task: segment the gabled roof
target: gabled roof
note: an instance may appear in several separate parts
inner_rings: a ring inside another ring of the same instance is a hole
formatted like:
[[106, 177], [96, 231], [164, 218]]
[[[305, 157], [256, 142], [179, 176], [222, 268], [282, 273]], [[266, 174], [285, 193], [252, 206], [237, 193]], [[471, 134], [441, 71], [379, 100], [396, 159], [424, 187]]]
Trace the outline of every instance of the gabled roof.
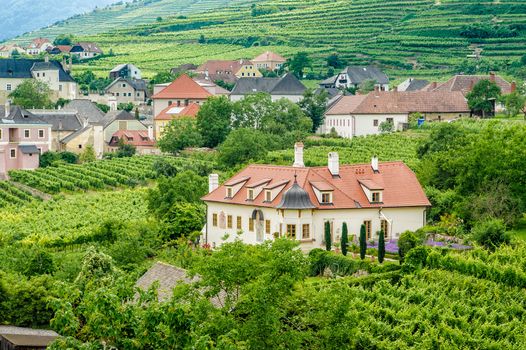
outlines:
[[59, 110], [48, 110], [42, 111], [38, 110], [34, 110], [30, 112], [35, 115], [45, 122], [51, 125], [53, 131], [75, 131], [82, 128], [83, 124], [76, 112]]
[[[308, 193], [310, 201], [317, 209], [338, 209], [429, 206], [430, 203], [415, 175], [404, 163], [399, 162], [383, 162], [379, 164], [379, 172], [375, 173], [370, 164], [340, 165], [339, 177], [333, 177], [327, 167], [320, 167], [302, 168], [287, 166], [257, 165], [249, 165], [225, 183], [229, 184], [243, 180], [245, 183], [232, 199], [225, 198], [226, 189], [225, 184], [201, 198], [207, 202], [214, 202], [261, 207], [277, 208], [282, 201], [283, 194], [294, 185], [296, 178], [298, 186]], [[272, 202], [266, 202], [264, 192], [260, 193], [254, 200], [247, 203], [246, 199], [247, 193], [247, 184], [269, 178], [273, 180], [264, 188], [271, 188], [275, 184], [285, 185]], [[360, 184], [362, 180], [369, 180], [384, 188], [383, 195], [383, 203], [370, 203]], [[313, 188], [312, 183], [325, 183], [327, 187], [333, 188], [333, 204], [329, 206], [319, 203]]]
[[414, 112], [429, 113], [454, 113], [459, 112], [466, 113], [470, 111], [465, 98], [461, 92], [429, 91], [401, 92], [395, 91], [375, 91], [365, 95], [344, 96], [326, 112], [326, 115], [367, 114], [384, 114], [388, 113], [405, 114]]
[[48, 123], [39, 117], [40, 116], [35, 115], [28, 111], [18, 106], [11, 106], [9, 115], [5, 118], [5, 107], [0, 105], [0, 124], [9, 124], [7, 123], [16, 124], [35, 124], [48, 125]]
[[359, 84], [367, 80], [375, 80], [379, 84], [389, 84], [389, 79], [385, 73], [384, 73], [378, 68], [374, 66], [349, 66], [341, 73], [347, 73], [352, 84]]
[[102, 54], [103, 53], [101, 49], [95, 43], [91, 42], [80, 42], [72, 46], [71, 52], [90, 52]]
[[29, 79], [33, 78], [32, 71], [35, 70], [59, 70], [59, 81], [64, 82], [76, 82], [69, 73], [65, 71], [60, 62], [54, 61], [46, 62], [42, 60], [24, 59], [0, 59], [0, 78], [8, 78]]
[[36, 48], [40, 48], [45, 44], [50, 43], [50, 41], [48, 39], [44, 38], [35, 38], [37, 39], [33, 39], [31, 43], [29, 44], [29, 48], [33, 48], [32, 49]]
[[193, 80], [186, 74], [183, 74], [175, 80], [165, 88], [158, 93], [152, 96], [152, 99], [206, 99], [212, 95], [205, 89]]
[[83, 122], [84, 121], [92, 123], [96, 123], [101, 122], [105, 115], [96, 105], [95, 103], [89, 100], [85, 99], [75, 99], [66, 104], [63, 109], [65, 111], [72, 111], [76, 112]]
[[305, 92], [306, 88], [293, 74], [289, 73], [280, 78], [243, 78], [239, 79], [231, 93], [233, 95], [244, 95], [262, 92], [268, 93], [272, 95], [301, 95]]
[[134, 115], [124, 110], [113, 110], [115, 111], [109, 110], [101, 121], [103, 126], [103, 128], [105, 128], [115, 121], [126, 120], [137, 120]]
[[69, 53], [71, 51], [72, 47], [73, 46], [67, 45], [57, 45], [50, 51], [52, 52]]
[[[446, 82], [438, 86], [434, 91], [461, 91], [464, 95], [471, 91], [475, 84], [482, 80], [491, 80], [493, 75], [456, 75], [450, 79]], [[503, 94], [507, 94], [511, 93], [511, 84], [498, 75], [494, 75], [494, 80], [496, 84], [500, 87]]]
[[57, 61], [55, 61], [51, 60], [47, 62], [43, 61], [36, 61], [33, 65], [31, 69], [31, 71], [45, 70], [58, 70], [59, 72], [59, 81], [62, 82], [75, 82], [74, 78], [69, 73], [65, 71], [61, 63]]
[[145, 147], [146, 146], [151, 147], [155, 146], [155, 140], [149, 138], [148, 131], [146, 130], [119, 130], [113, 134], [109, 143], [110, 146], [118, 146], [120, 138], [124, 140], [124, 143], [135, 146], [141, 146]]
[[275, 53], [270, 51], [267, 51], [259, 55], [252, 60], [254, 62], [266, 62], [270, 61], [275, 62], [286, 62], [286, 59], [278, 54]]
[[18, 346], [25, 347], [45, 347], [60, 335], [55, 332], [50, 330], [44, 330], [27, 328], [10, 326], [0, 326], [0, 335], [6, 339], [13, 344]]
[[174, 105], [169, 106], [159, 113], [154, 119], [157, 120], [171, 120], [179, 118], [188, 117], [196, 117], [197, 113], [199, 112], [200, 106], [194, 103], [192, 103], [187, 106], [183, 107], [178, 107]]
[[105, 90], [107, 91], [111, 88], [116, 84], [120, 82], [125, 82], [129, 84], [134, 90], [139, 91], [147, 91], [147, 85], [145, 80], [141, 79], [132, 79], [120, 77], [118, 77], [111, 83], [107, 86]]
[[66, 143], [67, 143], [83, 133], [88, 131], [91, 130], [92, 127], [89, 125], [86, 126], [76, 131], [61, 139], [60, 142], [65, 144]]
[[409, 78], [398, 86], [398, 91], [417, 91], [422, 90], [427, 86], [428, 86], [430, 82], [428, 80], [418, 79]]

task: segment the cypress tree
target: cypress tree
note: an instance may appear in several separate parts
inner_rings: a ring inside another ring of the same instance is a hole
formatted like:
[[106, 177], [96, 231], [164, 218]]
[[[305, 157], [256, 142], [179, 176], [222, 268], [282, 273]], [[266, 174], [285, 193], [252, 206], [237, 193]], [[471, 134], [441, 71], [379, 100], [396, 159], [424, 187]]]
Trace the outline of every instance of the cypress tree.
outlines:
[[341, 245], [342, 253], [345, 257], [347, 255], [348, 243], [348, 231], [346, 222], [343, 222], [342, 228]]
[[330, 228], [330, 224], [329, 222], [325, 222], [325, 239], [326, 249], [327, 251], [331, 251], [332, 247], [331, 236]]
[[365, 259], [366, 251], [367, 247], [366, 240], [366, 230], [365, 225], [362, 224], [360, 230], [359, 245], [360, 243], [360, 257], [362, 260]]
[[384, 232], [385, 231], [381, 230], [379, 235], [378, 248], [378, 261], [381, 263], [383, 263], [385, 255], [385, 243]]

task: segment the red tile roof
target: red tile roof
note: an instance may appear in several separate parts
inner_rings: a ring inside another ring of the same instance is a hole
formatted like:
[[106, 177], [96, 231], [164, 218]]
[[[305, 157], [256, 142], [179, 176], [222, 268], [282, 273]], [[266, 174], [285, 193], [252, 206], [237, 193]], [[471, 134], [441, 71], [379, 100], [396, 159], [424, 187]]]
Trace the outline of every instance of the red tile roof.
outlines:
[[[203, 197], [204, 201], [275, 208], [281, 201], [283, 194], [293, 185], [295, 174], [299, 184], [309, 195], [311, 202], [319, 209], [341, 209], [387, 207], [406, 207], [429, 206], [431, 205], [415, 175], [403, 162], [381, 162], [379, 166], [379, 172], [375, 173], [372, 169], [370, 164], [344, 165], [340, 166], [340, 177], [333, 177], [327, 167], [300, 168], [287, 166], [255, 165], [249, 166], [227, 181], [228, 185], [242, 182], [246, 182], [233, 198], [226, 198], [225, 184]], [[265, 188], [272, 188], [279, 184], [285, 186], [272, 202], [264, 202], [265, 196], [263, 190], [253, 201], [247, 202], [247, 184], [258, 182], [267, 179], [273, 179]], [[368, 180], [383, 188], [383, 203], [370, 203], [359, 182]], [[314, 184], [321, 187], [321, 183], [325, 183], [324, 188], [333, 188], [333, 206], [320, 205], [313, 189]]]
[[[464, 95], [471, 91], [475, 84], [482, 80], [491, 80], [491, 75], [456, 75], [450, 79], [446, 82], [436, 87], [434, 91], [458, 91], [463, 93]], [[508, 94], [512, 92], [511, 84], [498, 75], [494, 75], [494, 79], [496, 84], [500, 87], [503, 94]]]
[[470, 111], [465, 98], [461, 92], [457, 91], [452, 92], [446, 91], [413, 91], [409, 92], [387, 91], [375, 91], [365, 95], [344, 96], [327, 111], [326, 115], [359, 114], [381, 114], [392, 113], [405, 114], [415, 112], [441, 113], [468, 112]]
[[286, 59], [280, 55], [270, 51], [266, 51], [258, 56], [251, 61], [256, 62], [265, 62], [269, 61], [278, 62], [286, 62]]
[[187, 106], [183, 107], [178, 107], [174, 105], [169, 106], [159, 113], [155, 118], [155, 120], [171, 120], [180, 118], [187, 117], [195, 118], [200, 108], [199, 104], [191, 103]]
[[109, 145], [114, 147], [118, 146], [118, 141], [123, 138], [125, 143], [131, 145], [135, 146], [150, 147], [154, 147], [156, 142], [148, 137], [148, 131], [142, 130], [119, 130], [113, 134], [111, 139]]
[[165, 88], [158, 93], [152, 96], [153, 99], [174, 99], [178, 98], [183, 99], [206, 99], [212, 95], [205, 89], [193, 80], [186, 74], [183, 74], [175, 80]]

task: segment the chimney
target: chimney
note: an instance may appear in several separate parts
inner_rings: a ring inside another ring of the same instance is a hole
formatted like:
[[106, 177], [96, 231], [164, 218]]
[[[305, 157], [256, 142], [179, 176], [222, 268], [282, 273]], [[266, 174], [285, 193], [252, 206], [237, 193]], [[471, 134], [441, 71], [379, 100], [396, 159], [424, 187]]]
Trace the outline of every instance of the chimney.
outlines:
[[337, 152], [330, 152], [328, 155], [328, 168], [332, 176], [339, 176], [339, 156]]
[[516, 90], [516, 82], [514, 81], [512, 81], [511, 86], [511, 93], [515, 92]]
[[375, 155], [374, 155], [371, 160], [371, 166], [374, 173], [379, 173], [379, 161], [377, 156]]
[[495, 73], [493, 72], [491, 72], [489, 73], [490, 79], [491, 82], [495, 82]]
[[209, 193], [213, 192], [215, 190], [219, 187], [219, 175], [217, 174], [210, 174], [209, 177]]
[[148, 126], [148, 137], [150, 140], [154, 140], [154, 131], [153, 126], [149, 125], [151, 126]]
[[5, 105], [5, 113], [4, 117], [6, 118], [10, 115], [11, 109], [11, 102], [8, 98], [8, 100], [6, 100]]
[[304, 144], [300, 142], [296, 142], [294, 146], [294, 152], [295, 157], [293, 167], [305, 167], [303, 158], [303, 154]]

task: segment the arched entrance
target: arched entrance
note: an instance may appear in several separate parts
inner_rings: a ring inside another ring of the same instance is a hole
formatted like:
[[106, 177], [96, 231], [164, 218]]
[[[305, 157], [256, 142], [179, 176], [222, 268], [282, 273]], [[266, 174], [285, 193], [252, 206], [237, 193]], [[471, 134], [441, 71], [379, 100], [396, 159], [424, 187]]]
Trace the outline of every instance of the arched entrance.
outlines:
[[263, 242], [264, 240], [264, 217], [263, 212], [259, 209], [255, 209], [252, 213], [252, 219], [254, 222], [255, 229], [256, 233], [256, 238], [257, 242]]

